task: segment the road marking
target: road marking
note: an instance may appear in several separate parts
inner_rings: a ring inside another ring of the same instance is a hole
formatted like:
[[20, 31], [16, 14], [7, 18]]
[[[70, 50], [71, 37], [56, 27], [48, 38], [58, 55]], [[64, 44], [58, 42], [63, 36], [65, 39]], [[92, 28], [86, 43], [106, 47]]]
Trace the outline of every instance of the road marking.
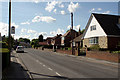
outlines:
[[52, 71], [54, 69], [49, 68], [48, 69]]
[[46, 66], [44, 65], [43, 65], [44, 67]]
[[55, 73], [59, 76], [62, 76], [57, 72]]

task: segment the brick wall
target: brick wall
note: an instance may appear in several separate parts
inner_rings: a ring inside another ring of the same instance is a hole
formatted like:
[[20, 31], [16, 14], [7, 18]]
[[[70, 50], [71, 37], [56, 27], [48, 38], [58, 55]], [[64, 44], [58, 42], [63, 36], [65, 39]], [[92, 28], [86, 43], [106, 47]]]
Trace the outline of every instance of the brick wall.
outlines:
[[72, 55], [72, 50], [63, 50], [57, 49], [57, 52], [65, 54], [69, 54]]
[[114, 53], [110, 53], [106, 51], [107, 52], [103, 51], [87, 51], [86, 56], [89, 57], [99, 59], [110, 61], [115, 62], [119, 62], [120, 64], [120, 54]]

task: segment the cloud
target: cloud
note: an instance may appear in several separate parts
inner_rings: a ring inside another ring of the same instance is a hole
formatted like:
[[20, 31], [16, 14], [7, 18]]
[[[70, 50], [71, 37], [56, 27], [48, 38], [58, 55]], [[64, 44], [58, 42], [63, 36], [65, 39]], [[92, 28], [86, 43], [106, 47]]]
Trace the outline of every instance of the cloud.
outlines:
[[[80, 25], [76, 25], [78, 26], [73, 26], [73, 29], [78, 31], [80, 27]], [[70, 29], [71, 27], [71, 25], [67, 26], [67, 29]]]
[[57, 31], [51, 31], [50, 34], [54, 36], [56, 36], [58, 34], [63, 34], [64, 32], [64, 30], [59, 28], [58, 27]]
[[49, 23], [55, 21], [56, 21], [56, 19], [50, 16], [38, 16], [34, 17], [35, 18], [31, 21], [34, 22], [41, 22], [39, 21], [44, 22], [45, 22]]
[[106, 11], [101, 14], [109, 14], [110, 12], [111, 11]]
[[[8, 35], [8, 29], [9, 25], [6, 23], [0, 22], [0, 30], [2, 37], [4, 35]], [[13, 27], [18, 28], [20, 26], [14, 23], [11, 23], [11, 26], [15, 26]]]
[[48, 2], [46, 7], [45, 10], [49, 12], [51, 12], [55, 7], [58, 2], [56, 1], [51, 1], [53, 2]]
[[22, 33], [27, 31], [27, 29], [22, 28], [21, 31]]
[[34, 3], [39, 3], [39, 0], [33, 0]]
[[20, 26], [18, 25], [13, 22], [11, 25], [12, 27], [13, 25], [16, 29]]
[[1, 22], [0, 23], [0, 32], [2, 36], [5, 35], [9, 34], [8, 33], [8, 24]]
[[64, 12], [63, 10], [59, 12], [63, 15], [65, 14], [65, 11]]
[[101, 8], [96, 9], [99, 11], [100, 11], [103, 9]]
[[64, 8], [64, 5], [62, 4], [59, 5], [60, 8]]
[[25, 38], [31, 38], [31, 35], [15, 35], [14, 38], [17, 39], [22, 38], [20, 37]]
[[20, 23], [23, 25], [26, 24], [30, 25], [28, 24], [31, 24], [27, 21], [25, 22]]
[[93, 8], [88, 12], [92, 13], [91, 12], [95, 11], [95, 8]]
[[36, 33], [36, 31], [35, 30], [31, 30], [31, 29], [26, 32], [28, 33]]
[[71, 12], [75, 12], [76, 10], [79, 6], [79, 4], [78, 3], [74, 4], [72, 1], [68, 6], [68, 11]]
[[57, 9], [54, 9], [53, 12], [56, 13]]
[[47, 36], [47, 32], [40, 32], [39, 35], [43, 34], [41, 35], [46, 36]]

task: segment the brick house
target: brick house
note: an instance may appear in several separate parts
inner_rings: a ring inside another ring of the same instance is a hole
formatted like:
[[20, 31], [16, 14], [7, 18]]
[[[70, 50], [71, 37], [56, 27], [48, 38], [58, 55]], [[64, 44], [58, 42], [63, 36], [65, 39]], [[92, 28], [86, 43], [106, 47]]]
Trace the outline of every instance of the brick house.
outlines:
[[120, 16], [115, 15], [101, 14], [92, 13], [87, 24], [86, 29], [85, 27], [85, 32], [83, 34], [84, 38], [83, 42], [83, 46], [87, 45], [85, 46], [89, 47], [90, 47], [90, 46], [98, 44], [100, 47], [101, 48], [111, 49], [115, 49], [117, 47], [118, 43], [120, 40]]
[[60, 46], [61, 44], [61, 36], [63, 35], [59, 34], [60, 35], [57, 34], [56, 36], [51, 39], [51, 44], [56, 46]]
[[47, 45], [52, 45], [51, 43], [51, 39], [52, 41], [53, 37], [47, 37], [46, 40]]
[[78, 32], [74, 31], [76, 30], [69, 29], [71, 30], [68, 30], [65, 34], [61, 36], [61, 46], [68, 47], [70, 47], [71, 43], [69, 42], [73, 39], [72, 38], [74, 39], [77, 35], [78, 37]]

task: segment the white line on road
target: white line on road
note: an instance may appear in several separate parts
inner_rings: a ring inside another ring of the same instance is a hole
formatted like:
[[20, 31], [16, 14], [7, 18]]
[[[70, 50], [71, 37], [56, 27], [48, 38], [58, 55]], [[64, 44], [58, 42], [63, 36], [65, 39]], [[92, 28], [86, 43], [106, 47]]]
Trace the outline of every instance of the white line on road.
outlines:
[[62, 76], [57, 72], [55, 73], [59, 76]]
[[37, 63], [42, 64], [42, 63], [38, 61], [40, 60], [36, 60], [36, 62], [39, 62]]
[[44, 65], [43, 65], [44, 67], [46, 66]]
[[52, 71], [54, 69], [49, 68], [48, 69]]

